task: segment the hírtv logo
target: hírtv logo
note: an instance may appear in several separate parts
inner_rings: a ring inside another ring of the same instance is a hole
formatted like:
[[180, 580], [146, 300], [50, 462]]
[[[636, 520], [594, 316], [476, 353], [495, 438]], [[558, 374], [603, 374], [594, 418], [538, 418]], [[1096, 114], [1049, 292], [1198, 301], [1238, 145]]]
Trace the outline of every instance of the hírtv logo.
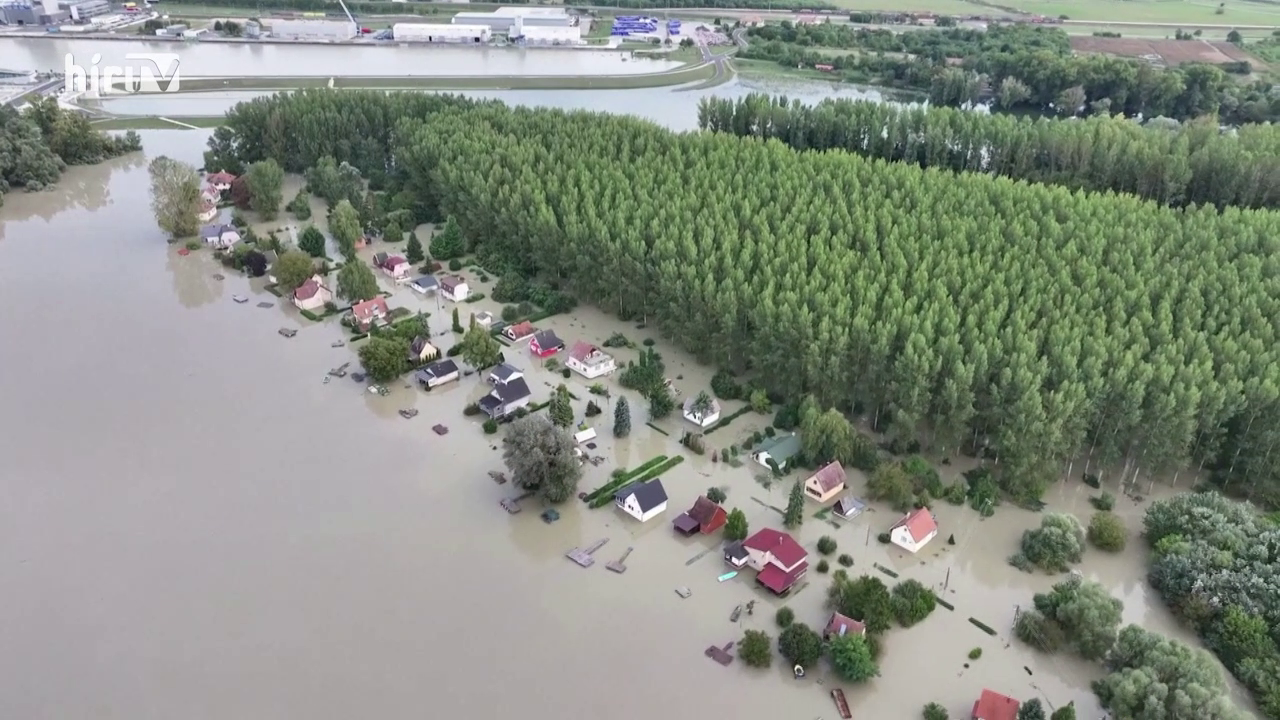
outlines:
[[176, 93], [180, 87], [179, 56], [172, 53], [127, 53], [124, 58], [137, 64], [125, 66], [99, 65], [102, 55], [94, 54], [88, 67], [78, 64], [69, 52], [65, 57], [65, 91], [70, 92], [85, 92], [97, 95], [147, 93]]

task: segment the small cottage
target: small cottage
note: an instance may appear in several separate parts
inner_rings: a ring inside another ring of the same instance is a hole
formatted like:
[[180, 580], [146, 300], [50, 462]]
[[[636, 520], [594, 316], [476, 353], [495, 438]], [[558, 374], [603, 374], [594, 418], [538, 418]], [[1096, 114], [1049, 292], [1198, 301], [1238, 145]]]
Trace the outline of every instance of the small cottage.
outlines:
[[294, 305], [300, 310], [313, 311], [323, 309], [326, 303], [331, 302], [333, 298], [332, 292], [323, 284], [323, 278], [318, 275], [314, 275], [294, 290], [292, 300]]
[[695, 502], [692, 508], [679, 516], [673, 523], [674, 529], [681, 534], [688, 536], [696, 533], [709, 534], [721, 528], [727, 521], [727, 515], [722, 507], [705, 496], [700, 496]]
[[741, 542], [735, 541], [727, 544], [724, 549], [724, 559], [727, 564], [736, 569], [740, 569], [746, 566], [750, 555]]
[[981, 694], [979, 700], [975, 701], [972, 711], [972, 720], [1016, 720], [1020, 707], [1019, 701], [1013, 698], [984, 688]]
[[836, 502], [832, 509], [832, 513], [844, 520], [850, 521], [861, 515], [865, 510], [867, 506], [865, 502], [858, 498], [851, 495], [846, 495]]
[[660, 479], [655, 478], [646, 482], [633, 483], [616, 492], [614, 497], [616, 506], [624, 512], [642, 523], [664, 512], [667, 506], [668, 498]]
[[476, 325], [486, 330], [490, 329], [497, 318], [489, 311], [483, 311], [473, 316]]
[[410, 288], [414, 291], [420, 294], [427, 294], [436, 292], [439, 287], [439, 282], [435, 276], [427, 275], [414, 279], [410, 284]]
[[770, 460], [777, 464], [779, 470], [785, 470], [790, 459], [799, 453], [802, 447], [800, 439], [795, 433], [768, 438], [758, 445], [752, 455], [752, 459], [766, 468], [770, 468]]
[[938, 527], [934, 518], [928, 508], [918, 508], [908, 513], [893, 526], [890, 531], [890, 539], [892, 543], [912, 553], [916, 553], [938, 534]]
[[240, 234], [234, 226], [225, 224], [211, 224], [201, 228], [200, 235], [203, 241], [209, 246], [221, 249], [226, 249], [232, 247], [241, 240]]
[[447, 358], [430, 363], [415, 374], [415, 378], [424, 389], [431, 389], [447, 383], [457, 381], [460, 377], [460, 371], [454, 360]]
[[407, 281], [411, 266], [405, 258], [398, 256], [389, 256], [384, 258], [380, 266], [383, 272], [397, 282]]
[[524, 321], [509, 326], [502, 330], [502, 335], [512, 342], [518, 342], [532, 337], [537, 331], [535, 327], [531, 322]]
[[609, 374], [616, 370], [616, 363], [613, 357], [593, 345], [583, 342], [576, 342], [570, 352], [565, 365], [571, 370], [588, 379], [593, 379]]
[[524, 377], [522, 371], [515, 367], [507, 363], [502, 363], [493, 367], [486, 379], [492, 385], [501, 385]]
[[851, 635], [865, 636], [866, 632], [866, 627], [864, 623], [853, 619], [839, 613], [833, 613], [823, 632], [823, 639], [829, 639], [836, 636]]
[[530, 342], [530, 352], [534, 355], [540, 358], [549, 358], [565, 348], [564, 342], [551, 330], [545, 330], [535, 333]]
[[415, 366], [425, 362], [429, 362], [439, 357], [440, 353], [438, 349], [432, 344], [426, 336], [417, 336], [411, 343], [407, 358], [410, 364]]
[[446, 299], [455, 302], [464, 302], [469, 295], [469, 288], [465, 280], [461, 276], [454, 275], [445, 277], [439, 279], [440, 295]]
[[708, 427], [719, 421], [721, 412], [721, 407], [717, 400], [704, 393], [686, 399], [682, 407], [682, 414], [684, 419], [702, 428]]
[[846, 481], [846, 474], [839, 461], [831, 461], [818, 470], [806, 479], [804, 485], [806, 495], [811, 498], [821, 503], [827, 502], [845, 489]]
[[232, 184], [238, 178], [234, 175], [226, 172], [217, 172], [206, 175], [206, 184], [219, 192], [229, 190]]

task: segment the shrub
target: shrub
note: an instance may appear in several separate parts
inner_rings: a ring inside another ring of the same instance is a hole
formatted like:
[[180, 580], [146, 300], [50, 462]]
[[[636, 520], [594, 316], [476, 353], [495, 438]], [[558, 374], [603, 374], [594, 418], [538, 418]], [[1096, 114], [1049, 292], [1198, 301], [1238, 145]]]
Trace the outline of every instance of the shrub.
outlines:
[[561, 366], [558, 360], [554, 358], [548, 358], [544, 363], [544, 368], [548, 370], [553, 371], [557, 370]]
[[604, 385], [599, 383], [594, 383], [589, 388], [589, 393], [598, 396], [602, 396], [607, 394], [607, 390]]
[[603, 347], [610, 348], [626, 347], [628, 348], [633, 347], [633, 344], [624, 334], [615, 332], [607, 339], [602, 343]]
[[907, 580], [900, 583], [893, 588], [891, 595], [891, 608], [896, 620], [904, 627], [909, 627], [922, 621], [936, 608], [936, 597], [932, 590], [924, 586], [916, 580]]
[[931, 702], [924, 707], [923, 712], [923, 720], [949, 720], [949, 716], [946, 710], [939, 704], [935, 702]]
[[496, 421], [492, 419], [484, 421], [483, 428], [485, 434], [490, 435], [497, 433], [498, 429], [498, 425]]
[[817, 543], [818, 552], [824, 555], [829, 555], [837, 550], [837, 542], [829, 536], [822, 536]]
[[502, 320], [506, 322], [513, 322], [519, 318], [519, 311], [514, 305], [507, 305], [502, 308], [501, 315]]
[[1038, 650], [1045, 652], [1055, 652], [1066, 642], [1065, 633], [1057, 622], [1050, 619], [1035, 610], [1028, 610], [1020, 613], [1014, 628], [1014, 635], [1023, 642]]
[[969, 618], [969, 622], [991, 636], [996, 636], [997, 632], [989, 626], [975, 618]]
[[1095, 489], [1100, 488], [1100, 480], [1098, 476], [1091, 474], [1085, 474], [1082, 479], [1085, 484]]
[[794, 612], [788, 607], [784, 606], [777, 611], [775, 618], [778, 626], [782, 628], [785, 628], [791, 625], [794, 621]]
[[761, 631], [747, 630], [738, 646], [738, 655], [747, 666], [757, 668], [766, 668], [771, 664], [772, 656], [772, 642], [770, 636]]
[[585, 411], [585, 417], [593, 417], [602, 413], [602, 411], [593, 401], [589, 401]]
[[1072, 515], [1060, 513], [1050, 513], [1043, 517], [1039, 528], [1026, 531], [1023, 536], [1021, 546], [1022, 552], [1030, 563], [1047, 571], [1054, 572], [1065, 572], [1071, 563], [1080, 562], [1084, 550], [1085, 532], [1076, 518]]
[[970, 660], [976, 660], [980, 658], [983, 652], [980, 647], [975, 647], [969, 651], [968, 656]]
[[473, 416], [479, 414], [481, 411], [477, 403], [472, 403], [465, 406], [463, 412], [465, 416]]
[[1108, 552], [1118, 552], [1124, 550], [1127, 543], [1127, 533], [1123, 522], [1114, 514], [1110, 512], [1097, 512], [1090, 521], [1087, 533], [1088, 539], [1095, 547]]
[[650, 347], [655, 345], [655, 341], [651, 338], [647, 338], [642, 341], [643, 346]]
[[881, 533], [877, 535], [877, 540], [882, 544], [888, 544], [892, 541], [889, 533]]
[[193, 251], [199, 250], [202, 246], [200, 242], [196, 240], [190, 240], [185, 243], [186, 250]]
[[706, 497], [713, 502], [717, 504], [723, 503], [727, 498], [726, 492], [721, 488], [713, 486], [709, 488], [706, 493]]
[[764, 432], [766, 437], [773, 438], [776, 434], [776, 429], [772, 426], [767, 426]]
[[561, 370], [561, 372], [562, 377], [569, 378], [571, 377], [571, 371], [567, 368], [565, 368]]
[[851, 567], [854, 563], [854, 559], [848, 554], [842, 554], [838, 557], [837, 562], [844, 567]]
[[462, 352], [462, 345], [459, 343], [449, 348], [446, 352], [446, 357], [455, 357]]
[[952, 505], [963, 505], [966, 499], [968, 489], [966, 483], [961, 480], [956, 480], [946, 488], [942, 498]]
[[462, 270], [463, 266], [462, 262], [459, 259], [455, 258], [449, 261], [448, 266], [449, 270], [455, 272]]
[[1100, 511], [1107, 512], [1113, 510], [1115, 503], [1115, 496], [1110, 493], [1104, 492], [1101, 495], [1090, 498], [1090, 502], [1095, 509]]
[[817, 564], [815, 569], [818, 573], [823, 574], [827, 573], [829, 570], [829, 562], [825, 559], [821, 559]]

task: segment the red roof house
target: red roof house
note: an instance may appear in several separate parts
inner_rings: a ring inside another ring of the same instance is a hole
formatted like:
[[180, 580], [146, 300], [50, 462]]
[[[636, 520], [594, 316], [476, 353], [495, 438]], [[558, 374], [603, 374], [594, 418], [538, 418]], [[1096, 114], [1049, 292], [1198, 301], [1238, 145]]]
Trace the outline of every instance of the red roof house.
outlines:
[[974, 703], [971, 720], [1016, 720], [1020, 705], [1020, 701], [984, 688], [979, 700]]
[[549, 358], [565, 348], [565, 343], [551, 330], [544, 330], [535, 334], [531, 340], [529, 348], [531, 353], [540, 358]]
[[704, 496], [700, 496], [695, 502], [692, 508], [677, 518], [674, 523], [675, 530], [685, 535], [691, 535], [696, 532], [703, 534], [709, 534], [717, 530], [727, 522], [727, 514], [722, 507]]
[[531, 322], [525, 321], [507, 327], [501, 332], [505, 337], [512, 341], [519, 341], [530, 337], [538, 331]]
[[807, 553], [789, 534], [768, 528], [764, 528], [743, 541], [743, 546], [748, 552], [747, 564], [758, 571], [757, 581], [777, 594], [782, 595], [789, 591], [807, 572]]
[[938, 527], [932, 514], [928, 508], [917, 508], [904, 516], [890, 529], [890, 538], [892, 543], [913, 553], [917, 552], [938, 534]]
[[222, 172], [215, 172], [206, 176], [206, 182], [211, 186], [219, 190], [223, 190], [228, 189], [237, 178], [236, 176], [230, 173]]
[[400, 256], [393, 255], [384, 259], [380, 266], [385, 273], [390, 276], [398, 279], [407, 277], [408, 273], [411, 268], [406, 259]]
[[804, 481], [805, 494], [821, 503], [829, 501], [845, 489], [847, 476], [839, 461], [832, 461], [825, 465]]
[[386, 319], [389, 315], [389, 310], [385, 298], [379, 296], [352, 306], [352, 314], [355, 321], [362, 332], [366, 331], [373, 325]]
[[847, 635], [857, 635], [864, 636], [866, 633], [866, 627], [864, 623], [853, 619], [839, 613], [833, 613], [828, 623], [823, 632], [824, 639], [834, 636]]

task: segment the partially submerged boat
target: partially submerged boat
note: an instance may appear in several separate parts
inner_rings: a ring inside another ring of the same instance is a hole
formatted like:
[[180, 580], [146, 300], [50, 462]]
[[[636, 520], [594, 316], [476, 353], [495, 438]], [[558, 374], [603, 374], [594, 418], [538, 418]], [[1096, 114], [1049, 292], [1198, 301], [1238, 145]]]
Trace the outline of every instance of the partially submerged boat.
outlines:
[[233, 295], [232, 298], [234, 302], [241, 304], [248, 303], [248, 298], [244, 296], [240, 295]]
[[335, 348], [339, 348], [345, 346], [345, 342], [341, 340], [339, 340], [332, 343], [331, 342], [331, 347]]
[[289, 328], [280, 328], [278, 332], [281, 335], [286, 338], [292, 338], [297, 335], [297, 330]]
[[800, 665], [798, 664], [793, 667], [793, 674], [796, 679], [802, 679], [805, 675], [805, 669]]
[[682, 586], [675, 589], [676, 594], [685, 599], [689, 598], [692, 594], [691, 590], [687, 587]]
[[415, 408], [406, 408], [398, 411], [401, 416], [406, 419], [410, 419], [417, 416], [419, 411]]
[[560, 514], [554, 509], [548, 509], [541, 514], [542, 520], [548, 524], [552, 523], [560, 519]]
[[724, 582], [733, 578], [738, 575], [738, 571], [732, 571], [722, 575], [718, 577], [718, 582]]
[[368, 391], [372, 394], [377, 394], [383, 396], [389, 395], [389, 389], [383, 386], [377, 384], [369, 386]]
[[737, 622], [742, 614], [743, 609], [743, 605], [738, 605], [732, 612], [730, 618], [732, 622]]

